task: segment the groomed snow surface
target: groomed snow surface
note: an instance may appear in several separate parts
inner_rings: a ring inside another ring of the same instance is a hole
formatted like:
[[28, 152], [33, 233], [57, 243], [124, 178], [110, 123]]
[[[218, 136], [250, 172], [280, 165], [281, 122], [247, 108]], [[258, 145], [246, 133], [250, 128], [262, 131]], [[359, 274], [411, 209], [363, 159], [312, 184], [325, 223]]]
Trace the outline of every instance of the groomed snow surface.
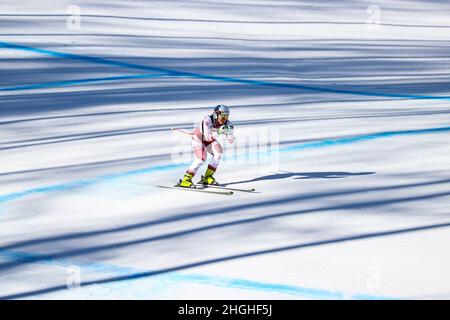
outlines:
[[[450, 299], [450, 5], [448, 1], [268, 1], [264, 0], [152, 1], [45, 0], [20, 2], [0, 2], [0, 296], [5, 299]], [[237, 192], [231, 196], [162, 189], [154, 185], [173, 185], [181, 178], [191, 159], [189, 136], [169, 130], [173, 128], [191, 129], [219, 103], [229, 105], [237, 139], [235, 145], [224, 145], [226, 157], [215, 175], [218, 181], [234, 188], [257, 188], [257, 193]]]

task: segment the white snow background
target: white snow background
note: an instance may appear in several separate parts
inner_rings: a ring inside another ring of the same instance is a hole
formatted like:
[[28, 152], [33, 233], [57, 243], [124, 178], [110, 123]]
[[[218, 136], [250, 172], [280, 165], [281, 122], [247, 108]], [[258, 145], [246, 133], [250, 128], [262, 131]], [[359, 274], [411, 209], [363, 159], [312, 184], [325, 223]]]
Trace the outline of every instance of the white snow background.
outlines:
[[[292, 1], [240, 0], [208, 1], [74, 0], [0, 1], [0, 299], [450, 299], [450, 3], [446, 1]], [[190, 137], [169, 130], [174, 127], [189, 130], [219, 103], [229, 105], [237, 139], [236, 146], [225, 145], [227, 157], [216, 172], [217, 181], [235, 188], [257, 188], [257, 194], [236, 192], [230, 196], [161, 189], [154, 185], [172, 185], [182, 177], [190, 158]]]

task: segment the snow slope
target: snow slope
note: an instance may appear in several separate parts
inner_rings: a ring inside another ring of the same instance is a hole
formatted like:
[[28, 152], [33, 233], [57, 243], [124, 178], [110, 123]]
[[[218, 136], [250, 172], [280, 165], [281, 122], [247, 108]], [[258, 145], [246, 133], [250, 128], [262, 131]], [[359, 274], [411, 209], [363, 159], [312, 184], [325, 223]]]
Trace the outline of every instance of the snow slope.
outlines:
[[[450, 174], [450, 5], [445, 1], [188, 1], [47, 1], [0, 2], [0, 297], [34, 299], [215, 299], [450, 299]], [[191, 129], [219, 103], [230, 105], [237, 138], [236, 146], [226, 145], [226, 158], [216, 174], [218, 180], [235, 188], [256, 188], [258, 192], [221, 196], [155, 188], [159, 184], [173, 185], [183, 174], [191, 158], [189, 136], [170, 132], [172, 127]]]

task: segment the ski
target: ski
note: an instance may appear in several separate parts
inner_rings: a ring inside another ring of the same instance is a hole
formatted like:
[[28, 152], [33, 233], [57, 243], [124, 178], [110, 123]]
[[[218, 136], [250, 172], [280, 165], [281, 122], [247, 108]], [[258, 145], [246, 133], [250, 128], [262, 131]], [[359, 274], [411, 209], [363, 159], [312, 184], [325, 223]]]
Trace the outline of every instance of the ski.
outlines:
[[206, 188], [202, 187], [204, 188], [197, 187], [191, 188], [172, 186], [155, 185], [157, 186], [155, 187], [170, 189], [175, 189], [179, 190], [190, 191], [206, 193], [212, 194], [227, 195], [233, 195], [233, 192], [231, 191], [217, 191], [205, 190]]
[[249, 189], [231, 188], [223, 186], [217, 185], [211, 185], [195, 184], [195, 186], [207, 188], [215, 188], [225, 190], [236, 191], [241, 192], [245, 192], [252, 193], [257, 191], [254, 188], [250, 189]]

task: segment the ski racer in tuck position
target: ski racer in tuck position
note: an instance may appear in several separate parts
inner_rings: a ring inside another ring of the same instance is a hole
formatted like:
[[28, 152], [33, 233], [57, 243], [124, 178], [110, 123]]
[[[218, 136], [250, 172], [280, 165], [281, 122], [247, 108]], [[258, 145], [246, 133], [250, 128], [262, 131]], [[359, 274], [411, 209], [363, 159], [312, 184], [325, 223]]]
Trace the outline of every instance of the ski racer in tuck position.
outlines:
[[220, 135], [225, 135], [228, 142], [233, 144], [235, 140], [233, 133], [233, 124], [228, 120], [230, 113], [230, 111], [228, 107], [224, 105], [217, 105], [211, 115], [205, 117], [198, 127], [193, 130], [192, 137], [192, 147], [195, 155], [195, 159], [186, 172], [184, 176], [177, 185], [179, 187], [191, 188], [195, 186], [192, 181], [193, 178], [200, 167], [207, 160], [207, 153], [211, 154], [212, 156], [204, 176], [201, 177], [199, 184], [206, 185], [218, 185], [214, 177], [214, 174], [218, 166], [223, 154], [223, 150], [221, 145], [217, 139]]

